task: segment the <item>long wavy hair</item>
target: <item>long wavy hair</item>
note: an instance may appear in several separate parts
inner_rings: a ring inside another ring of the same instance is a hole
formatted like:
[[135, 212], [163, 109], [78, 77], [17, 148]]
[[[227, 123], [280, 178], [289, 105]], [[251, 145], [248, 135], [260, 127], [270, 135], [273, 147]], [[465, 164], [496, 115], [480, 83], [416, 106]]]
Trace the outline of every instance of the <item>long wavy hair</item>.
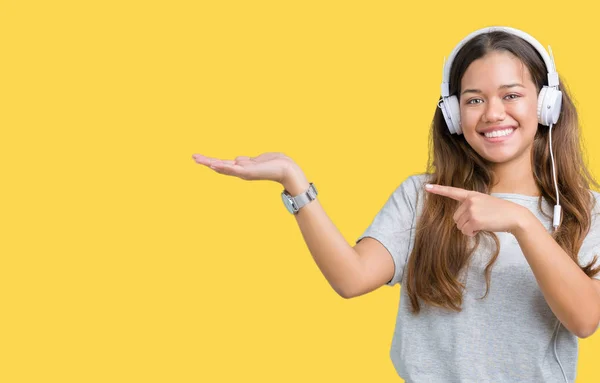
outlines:
[[[416, 227], [415, 245], [407, 265], [405, 287], [409, 296], [413, 313], [417, 314], [420, 310], [419, 302], [460, 312], [464, 287], [459, 276], [484, 237], [495, 243], [496, 248], [484, 270], [487, 288], [482, 300], [489, 292], [491, 269], [499, 254], [500, 244], [495, 232], [479, 231], [473, 238], [465, 236], [457, 228], [452, 217], [459, 205], [458, 201], [431, 193], [424, 193], [423, 210]], [[578, 251], [591, 226], [591, 213], [595, 202], [589, 186], [599, 186], [588, 170], [582, 157], [583, 147], [580, 140], [578, 114], [561, 77], [562, 105], [560, 117], [552, 130], [553, 150], [557, 174], [561, 175], [558, 187], [562, 209], [561, 225], [551, 235], [566, 253], [578, 264]], [[429, 155], [427, 163], [428, 183], [457, 187], [489, 194], [496, 181], [492, 168], [492, 163], [481, 156], [468, 144], [463, 135], [451, 135], [440, 109], [436, 107], [429, 138]], [[477, 36], [466, 44], [458, 53], [451, 68], [450, 79], [450, 94], [460, 94], [461, 79], [471, 63], [493, 51], [507, 51], [517, 57], [528, 69], [539, 92], [543, 85], [547, 85], [547, 70], [540, 54], [525, 40], [505, 32], [495, 31]], [[538, 123], [531, 154], [533, 176], [542, 193], [537, 204], [543, 215], [551, 219], [550, 215], [542, 210], [542, 197], [553, 206], [556, 202], [549, 147], [549, 128]], [[600, 272], [600, 267], [593, 268], [597, 255], [591, 263], [580, 267], [590, 277]]]

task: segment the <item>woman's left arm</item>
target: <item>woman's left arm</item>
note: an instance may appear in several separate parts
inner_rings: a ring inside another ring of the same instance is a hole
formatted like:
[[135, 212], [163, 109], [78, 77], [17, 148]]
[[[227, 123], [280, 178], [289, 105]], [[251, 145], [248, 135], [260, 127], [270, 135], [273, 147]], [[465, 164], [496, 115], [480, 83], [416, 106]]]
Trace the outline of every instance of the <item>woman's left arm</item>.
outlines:
[[580, 338], [590, 337], [598, 328], [600, 321], [600, 280], [589, 278], [558, 244], [538, 219], [528, 209], [524, 214], [520, 224], [512, 233], [516, 238], [526, 259], [530, 266], [544, 296], [551, 309], [564, 326], [571, 332]]
[[600, 322], [600, 281], [588, 277], [551, 236], [541, 222], [530, 210], [518, 204], [483, 193], [448, 186], [426, 184], [425, 188], [428, 192], [448, 197], [461, 202], [453, 217], [458, 229], [466, 235], [473, 236], [480, 230], [495, 232], [510, 232], [515, 236], [544, 296], [552, 311], [567, 329], [580, 338], [587, 338], [596, 331]]

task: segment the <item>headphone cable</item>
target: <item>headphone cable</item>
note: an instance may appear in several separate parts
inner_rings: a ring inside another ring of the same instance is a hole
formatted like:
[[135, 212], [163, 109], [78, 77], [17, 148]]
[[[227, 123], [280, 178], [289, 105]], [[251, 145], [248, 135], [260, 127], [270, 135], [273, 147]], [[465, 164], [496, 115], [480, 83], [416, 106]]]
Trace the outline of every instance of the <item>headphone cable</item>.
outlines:
[[560, 322], [561, 321], [557, 320], [557, 324], [555, 332], [554, 343], [554, 352], [555, 356], [560, 368], [564, 378], [565, 382], [568, 383], [568, 380], [565, 373], [561, 363], [557, 354], [556, 346], [558, 335], [558, 331], [560, 326]]
[[549, 144], [552, 166], [553, 174], [553, 178], [556, 194], [556, 205], [554, 206], [553, 223], [554, 230], [557, 230], [560, 223], [561, 211], [561, 207], [559, 201], [559, 194], [557, 182], [556, 171], [553, 153], [552, 146], [552, 129], [553, 125], [552, 122], [549, 126]]

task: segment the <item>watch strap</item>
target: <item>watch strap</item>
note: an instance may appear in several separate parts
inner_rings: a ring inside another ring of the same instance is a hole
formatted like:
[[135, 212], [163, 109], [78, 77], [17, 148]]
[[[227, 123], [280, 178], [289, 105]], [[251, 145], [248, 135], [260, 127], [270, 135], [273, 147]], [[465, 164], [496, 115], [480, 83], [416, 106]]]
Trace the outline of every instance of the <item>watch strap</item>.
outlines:
[[292, 206], [293, 214], [296, 214], [302, 207], [306, 205], [310, 202], [316, 199], [318, 193], [312, 181], [307, 189], [307, 190], [303, 192], [296, 196], [291, 196], [287, 190], [284, 190], [284, 193], [288, 195], [291, 200], [293, 201]]
[[304, 192], [297, 196], [291, 198], [295, 199], [294, 200], [298, 210], [313, 200], [316, 199], [317, 194], [316, 189], [313, 184], [314, 183], [310, 183], [310, 185], [308, 189]]

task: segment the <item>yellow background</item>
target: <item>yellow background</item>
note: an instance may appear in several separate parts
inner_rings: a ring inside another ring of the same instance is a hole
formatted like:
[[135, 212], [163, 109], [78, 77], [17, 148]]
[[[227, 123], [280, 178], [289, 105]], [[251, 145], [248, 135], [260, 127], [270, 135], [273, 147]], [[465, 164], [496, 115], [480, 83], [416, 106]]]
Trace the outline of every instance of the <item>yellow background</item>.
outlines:
[[[191, 160], [194, 152], [225, 159], [279, 150], [294, 159], [318, 188], [321, 204], [348, 241], [354, 244], [393, 190], [408, 175], [423, 171], [426, 162], [428, 130], [439, 94], [443, 59], [466, 34], [488, 25], [506, 25], [522, 29], [553, 48], [557, 67], [578, 104], [591, 170], [600, 173], [597, 112], [599, 37], [596, 5], [541, 1], [513, 3], [364, 1], [0, 1], [1, 238], [0, 243], [0, 382], [392, 382], [399, 380], [388, 356], [398, 307], [399, 287], [385, 287], [349, 301], [337, 296], [314, 263], [293, 217], [285, 209], [280, 198], [281, 184], [244, 180], [219, 174]], [[581, 341], [577, 383], [599, 382], [600, 332]]]

